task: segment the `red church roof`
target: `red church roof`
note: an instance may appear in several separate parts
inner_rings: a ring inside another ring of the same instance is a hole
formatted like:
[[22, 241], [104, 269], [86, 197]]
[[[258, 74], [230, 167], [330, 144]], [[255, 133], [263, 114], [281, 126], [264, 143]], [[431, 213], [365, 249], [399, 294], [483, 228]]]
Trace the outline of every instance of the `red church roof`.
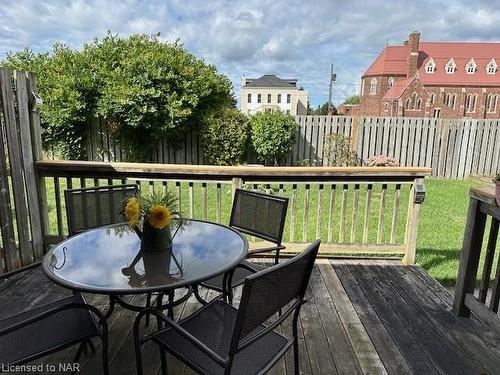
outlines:
[[[487, 74], [486, 69], [487, 64], [494, 58], [500, 69], [500, 43], [477, 43], [455, 42], [420, 42], [417, 66], [420, 81], [425, 85], [471, 85], [486, 86], [491, 85], [500, 86], [500, 71], [497, 70], [495, 74]], [[387, 46], [380, 54], [368, 69], [363, 76], [382, 75], [406, 75], [408, 51], [408, 46]], [[452, 57], [456, 65], [455, 74], [446, 74], [445, 65]], [[467, 74], [465, 67], [472, 57], [477, 66], [475, 74]], [[425, 65], [431, 57], [436, 65], [434, 73], [426, 73]]]

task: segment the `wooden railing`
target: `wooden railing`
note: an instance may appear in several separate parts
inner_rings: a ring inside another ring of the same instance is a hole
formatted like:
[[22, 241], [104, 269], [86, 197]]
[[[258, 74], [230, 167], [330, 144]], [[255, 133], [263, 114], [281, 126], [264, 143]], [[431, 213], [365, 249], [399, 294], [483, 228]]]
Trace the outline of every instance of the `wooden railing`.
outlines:
[[[491, 277], [494, 261], [499, 228], [500, 214], [500, 207], [495, 203], [494, 188], [472, 188], [470, 192], [470, 200], [468, 214], [460, 260], [460, 264], [455, 291], [454, 306], [455, 313], [460, 316], [469, 316], [471, 311], [484, 321], [490, 325], [491, 329], [500, 334], [500, 319], [497, 314], [499, 309], [500, 293], [500, 261], [497, 260], [497, 266], [495, 270], [495, 276]], [[485, 255], [481, 257], [483, 240], [488, 216], [492, 217]], [[476, 282], [478, 278], [480, 259], [484, 261], [477, 297], [475, 293]], [[494, 281], [489, 295], [490, 281]]]
[[357, 167], [353, 168], [321, 167], [230, 167], [133, 163], [82, 162], [78, 161], [37, 161], [35, 167], [46, 193], [41, 206], [53, 208], [43, 213], [49, 229], [45, 236], [45, 244], [55, 243], [67, 234], [63, 196], [63, 189], [135, 181], [143, 190], [170, 189], [176, 192], [184, 216], [219, 222], [228, 222], [232, 196], [231, 192], [238, 187], [272, 190], [277, 194], [288, 196], [290, 200], [285, 232], [285, 239], [288, 251], [294, 252], [301, 246], [296, 244], [322, 238], [322, 253], [365, 254], [402, 254], [407, 265], [415, 262], [415, 249], [420, 207], [425, 195], [423, 179], [432, 172], [427, 168], [379, 168]]

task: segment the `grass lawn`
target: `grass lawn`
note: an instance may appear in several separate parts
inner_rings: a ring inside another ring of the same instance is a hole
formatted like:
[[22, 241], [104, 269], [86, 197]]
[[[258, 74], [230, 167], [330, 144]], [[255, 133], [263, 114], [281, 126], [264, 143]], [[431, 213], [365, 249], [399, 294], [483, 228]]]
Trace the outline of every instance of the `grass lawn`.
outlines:
[[[417, 245], [417, 263], [426, 269], [431, 275], [444, 284], [453, 284], [457, 273], [459, 257], [463, 236], [468, 204], [468, 189], [478, 183], [470, 180], [456, 181], [427, 179], [426, 184], [427, 194], [421, 210], [421, 215]], [[316, 237], [318, 186], [311, 186], [309, 215], [305, 222], [303, 217], [304, 187], [299, 185], [297, 192], [297, 206], [295, 240], [302, 241], [304, 233], [304, 225], [306, 225], [305, 240], [310, 242]], [[380, 186], [374, 185], [370, 221], [368, 242], [375, 242], [377, 231], [378, 210], [380, 202]], [[408, 191], [408, 186], [401, 188], [401, 202], [397, 224], [396, 243], [402, 243], [406, 218]], [[389, 238], [392, 210], [393, 206], [394, 186], [388, 186], [383, 242], [389, 243]], [[48, 179], [47, 187], [51, 233], [57, 234], [57, 226], [53, 183]], [[328, 199], [331, 187], [325, 186], [323, 198], [322, 215], [320, 230], [322, 240], [326, 241], [328, 233]], [[226, 224], [229, 220], [231, 191], [229, 185], [222, 185], [222, 222]], [[215, 204], [216, 194], [215, 185], [209, 184], [207, 189], [208, 207], [208, 220], [216, 221]], [[360, 190], [359, 211], [360, 215], [356, 231], [356, 239], [362, 238], [362, 227], [364, 211], [366, 188], [362, 186]], [[193, 217], [201, 219], [201, 184], [194, 184], [194, 194]], [[338, 240], [340, 230], [338, 222], [340, 207], [341, 188], [338, 186], [336, 195], [337, 199], [333, 228], [333, 242]], [[349, 240], [351, 225], [351, 218], [353, 195], [351, 190], [348, 199], [347, 218], [343, 237]], [[185, 216], [189, 216], [188, 185], [183, 183], [181, 191], [181, 208]], [[284, 237], [285, 242], [290, 240], [290, 213], [289, 211]], [[61, 196], [63, 227], [65, 229], [64, 200]], [[291, 196], [291, 186], [285, 186], [284, 196]], [[73, 179], [73, 187], [79, 187], [79, 179]], [[61, 193], [65, 188], [65, 180], [61, 178]], [[88, 180], [87, 186], [93, 185], [93, 180]], [[146, 183], [143, 183], [143, 191], [147, 191]], [[99, 184], [104, 185], [107, 181], [101, 180]], [[169, 184], [169, 188], [174, 189], [173, 184]]]

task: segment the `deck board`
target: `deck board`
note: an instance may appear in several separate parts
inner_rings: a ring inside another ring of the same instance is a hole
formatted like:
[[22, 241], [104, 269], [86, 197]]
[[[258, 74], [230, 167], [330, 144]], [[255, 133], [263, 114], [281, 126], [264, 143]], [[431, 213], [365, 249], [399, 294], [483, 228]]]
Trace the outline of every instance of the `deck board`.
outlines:
[[[300, 372], [306, 374], [466, 374], [495, 373], [500, 366], [500, 338], [476, 318], [458, 318], [451, 312], [452, 296], [419, 266], [404, 267], [398, 262], [382, 260], [335, 259], [331, 260], [319, 260], [314, 268], [307, 296], [308, 302], [301, 311], [299, 330]], [[0, 318], [71, 293], [53, 284], [37, 269], [14, 277], [0, 284]], [[112, 374], [135, 374], [136, 370], [132, 331], [135, 314], [118, 306], [109, 321], [110, 331], [110, 368]], [[156, 346], [150, 343], [143, 347], [144, 374], [160, 374], [159, 354]], [[94, 340], [98, 353], [81, 357], [81, 375], [93, 375], [100, 372], [100, 340]], [[293, 356], [290, 352], [269, 372], [273, 375], [294, 374]], [[76, 349], [71, 348], [36, 361], [39, 363], [71, 362]], [[192, 298], [175, 309], [175, 317], [180, 318], [186, 317], [201, 306]], [[169, 374], [190, 375], [195, 372], [168, 355]], [[86, 295], [87, 301], [103, 310], [108, 306], [107, 296]], [[286, 335], [291, 335], [291, 322], [288, 318], [279, 331]], [[127, 297], [136, 303], [145, 303], [145, 296]], [[154, 318], [148, 327], [142, 327], [144, 333], [150, 332], [156, 327]], [[209, 299], [214, 296], [212, 292], [203, 291], [202, 295]], [[242, 289], [236, 289], [235, 302], [239, 301]]]

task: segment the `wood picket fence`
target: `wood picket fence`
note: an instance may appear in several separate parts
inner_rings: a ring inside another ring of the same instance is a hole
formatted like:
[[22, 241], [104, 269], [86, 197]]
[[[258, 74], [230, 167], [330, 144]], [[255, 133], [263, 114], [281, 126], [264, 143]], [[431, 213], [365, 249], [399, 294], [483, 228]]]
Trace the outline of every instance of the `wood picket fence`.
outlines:
[[[453, 120], [429, 118], [387, 117], [363, 117], [357, 118], [342, 116], [296, 116], [297, 127], [295, 144], [293, 150], [286, 159], [285, 165], [326, 165], [325, 150], [325, 136], [337, 133], [351, 138], [352, 148], [357, 154], [360, 165], [370, 156], [381, 155], [397, 158], [401, 166], [416, 167], [429, 167], [433, 169], [433, 176], [456, 179], [462, 179], [472, 175], [494, 175], [500, 168], [500, 120], [481, 120], [461, 119]], [[151, 161], [166, 164], [189, 164], [200, 165], [204, 164], [202, 148], [197, 129], [187, 132], [174, 146], [165, 140], [160, 141]], [[91, 124], [91, 134], [89, 138], [88, 159], [98, 161], [126, 161], [122, 147], [114, 138], [103, 120], [94, 120]], [[255, 164], [255, 159], [250, 155], [247, 161]]]

